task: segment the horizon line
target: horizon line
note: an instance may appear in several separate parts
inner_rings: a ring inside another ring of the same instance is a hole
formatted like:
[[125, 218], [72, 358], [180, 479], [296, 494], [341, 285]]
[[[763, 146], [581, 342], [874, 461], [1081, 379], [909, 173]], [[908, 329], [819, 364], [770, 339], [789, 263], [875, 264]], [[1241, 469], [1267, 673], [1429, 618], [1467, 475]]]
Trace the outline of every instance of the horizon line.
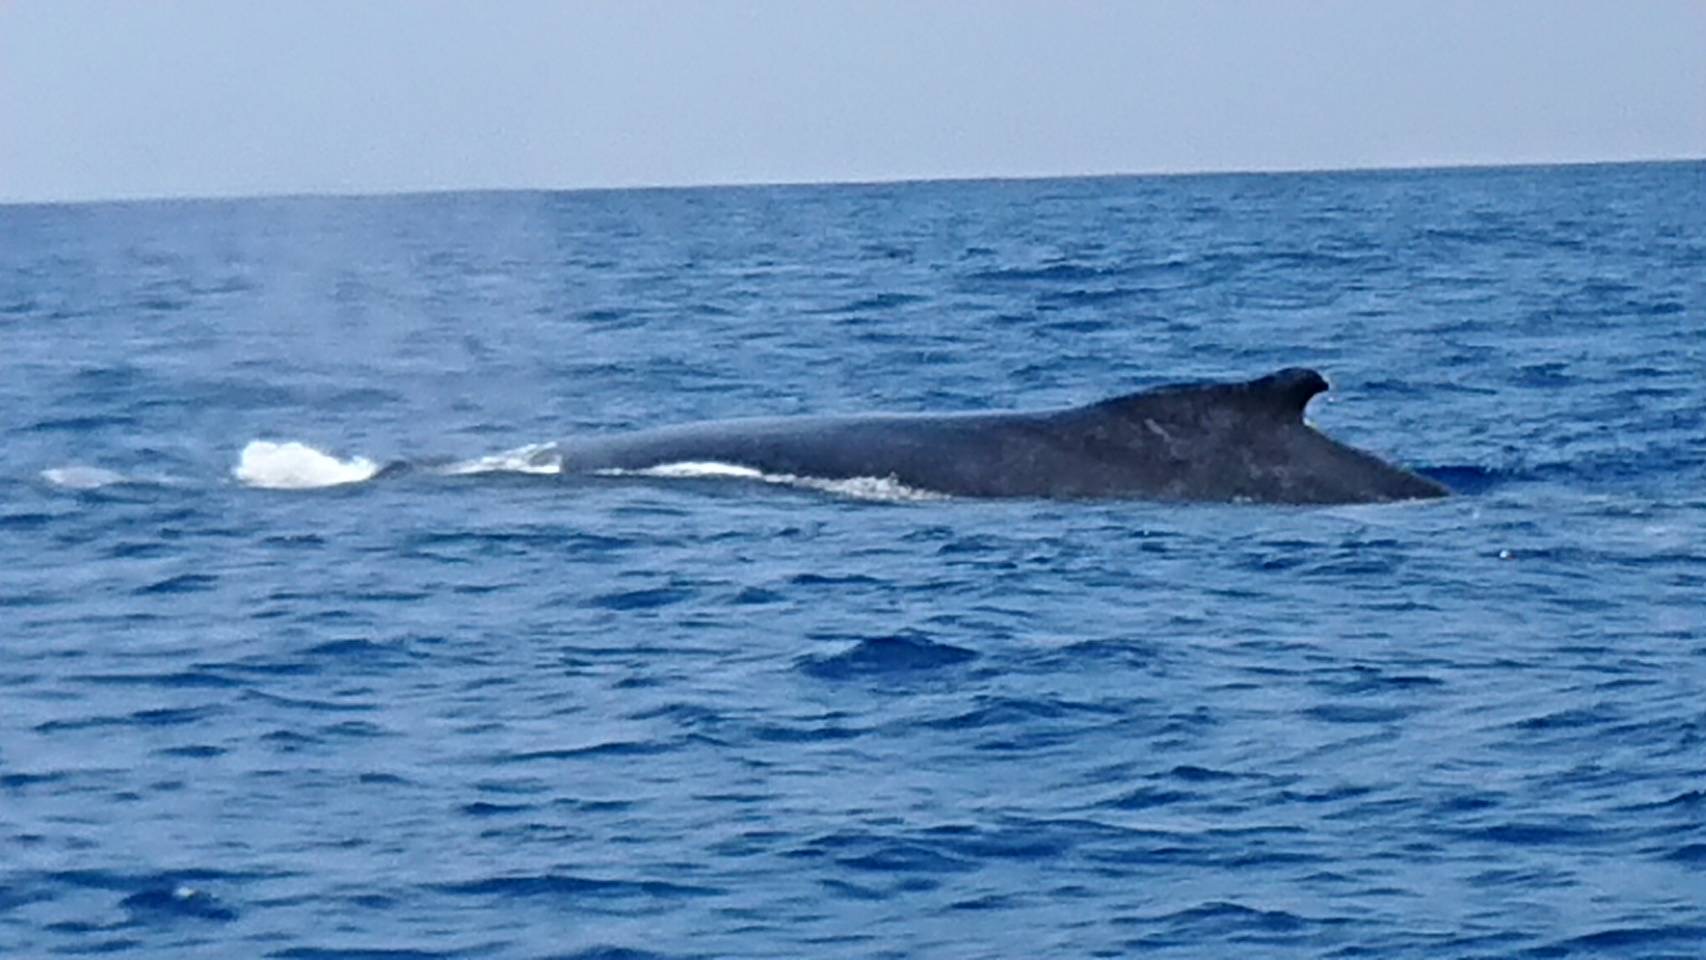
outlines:
[[1696, 156], [1654, 156], [1611, 159], [1594, 159], [1483, 161], [1425, 161], [1412, 164], [1354, 164], [1345, 166], [1247, 167], [1133, 171], [876, 177], [847, 179], [767, 179], [562, 186], [407, 187], [391, 189], [314, 189], [200, 194], [162, 193], [47, 199], [17, 199], [0, 196], [0, 208], [218, 202], [259, 200], [402, 198], [464, 194], [531, 193], [559, 194], [824, 187], [868, 187], [931, 184], [1019, 183], [1058, 180], [1064, 181], [1326, 174], [1428, 172], [1682, 164], [1706, 162], [1706, 155]]

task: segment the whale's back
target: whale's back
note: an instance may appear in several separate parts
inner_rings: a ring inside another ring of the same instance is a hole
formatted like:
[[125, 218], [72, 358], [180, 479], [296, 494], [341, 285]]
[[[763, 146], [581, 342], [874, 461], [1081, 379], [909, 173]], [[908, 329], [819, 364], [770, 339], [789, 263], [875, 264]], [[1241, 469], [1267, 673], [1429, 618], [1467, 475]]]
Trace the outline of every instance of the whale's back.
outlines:
[[682, 463], [720, 463], [777, 475], [831, 479], [862, 477], [891, 478], [916, 489], [973, 497], [1143, 498], [1176, 501], [1311, 503], [1373, 502], [1442, 496], [1448, 491], [1440, 485], [1324, 436], [1303, 422], [1304, 407], [1328, 385], [1316, 371], [1294, 368], [1248, 382], [1171, 385], [1064, 410], [940, 415], [825, 416], [719, 421], [568, 440], [563, 446], [565, 469], [572, 472], [635, 471]]

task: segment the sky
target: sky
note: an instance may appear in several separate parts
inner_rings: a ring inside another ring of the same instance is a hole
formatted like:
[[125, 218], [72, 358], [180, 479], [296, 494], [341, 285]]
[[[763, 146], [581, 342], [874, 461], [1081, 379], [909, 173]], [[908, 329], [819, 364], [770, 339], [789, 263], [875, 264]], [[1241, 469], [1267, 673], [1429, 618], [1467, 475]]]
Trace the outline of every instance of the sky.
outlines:
[[777, 0], [773, 2], [536, 0], [0, 0], [0, 203], [190, 196], [914, 179], [1706, 158], [1706, 0]]

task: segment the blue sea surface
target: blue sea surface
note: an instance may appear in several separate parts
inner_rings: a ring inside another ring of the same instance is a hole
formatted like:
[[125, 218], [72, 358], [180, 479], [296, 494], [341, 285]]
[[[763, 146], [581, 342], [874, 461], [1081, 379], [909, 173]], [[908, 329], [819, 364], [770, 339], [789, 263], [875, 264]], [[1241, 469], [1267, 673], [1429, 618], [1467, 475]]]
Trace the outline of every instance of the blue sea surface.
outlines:
[[[1575, 167], [0, 206], [0, 956], [339, 958], [1706, 957], [1706, 162]], [[1079, 403], [1176, 380], [1249, 378], [1299, 364], [1333, 381], [1308, 414], [1323, 431], [1439, 478], [1459, 493], [1438, 503], [1329, 507], [929, 499], [734, 478], [554, 477], [535, 447], [571, 434], [745, 415], [1036, 408]], [[296, 490], [251, 462], [268, 448], [342, 483]], [[373, 474], [394, 460], [456, 468]]]

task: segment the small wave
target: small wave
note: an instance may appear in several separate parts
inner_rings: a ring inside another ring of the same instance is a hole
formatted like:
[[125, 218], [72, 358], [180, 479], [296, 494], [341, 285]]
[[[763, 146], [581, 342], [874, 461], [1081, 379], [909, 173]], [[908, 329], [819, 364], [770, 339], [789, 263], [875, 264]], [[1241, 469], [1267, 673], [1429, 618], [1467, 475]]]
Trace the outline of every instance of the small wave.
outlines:
[[1059, 262], [1033, 268], [1019, 267], [1004, 268], [974, 272], [968, 276], [972, 281], [1010, 283], [1061, 282], [1084, 282], [1093, 281], [1116, 275], [1118, 271], [1071, 263]]
[[616, 879], [565, 874], [541, 874], [537, 875], [503, 875], [434, 885], [437, 890], [455, 895], [485, 896], [505, 898], [540, 897], [585, 898], [589, 897], [679, 899], [689, 897], [718, 895], [723, 892], [720, 888], [647, 879]]
[[243, 450], [232, 476], [246, 485], [259, 488], [296, 490], [321, 488], [363, 482], [373, 477], [379, 470], [378, 464], [364, 457], [341, 460], [314, 448], [298, 442], [277, 443], [258, 440], [249, 443]]
[[858, 477], [835, 479], [783, 474], [770, 474], [751, 467], [712, 461], [685, 461], [638, 469], [613, 469], [597, 471], [599, 476], [680, 479], [741, 479], [814, 490], [855, 499], [885, 502], [910, 502], [948, 499], [947, 495], [906, 485], [893, 476], [883, 477]]
[[97, 467], [74, 465], [62, 466], [41, 471], [40, 477], [49, 484], [65, 489], [76, 490], [91, 490], [129, 482], [129, 478], [117, 472]]
[[1519, 477], [1513, 470], [1472, 464], [1447, 464], [1443, 465], [1425, 465], [1417, 467], [1417, 472], [1446, 486], [1454, 493], [1462, 495], [1475, 495], [1484, 494]]
[[500, 453], [451, 464], [438, 470], [443, 474], [453, 476], [475, 475], [489, 473], [517, 473], [537, 475], [554, 475], [562, 472], [562, 456], [556, 445], [551, 443], [540, 443], [527, 445]]
[[797, 664], [803, 671], [819, 679], [840, 680], [872, 675], [905, 673], [938, 669], [963, 663], [978, 657], [974, 651], [947, 643], [937, 642], [916, 633], [904, 633], [896, 636], [866, 638], [834, 654], [804, 657]]
[[210, 893], [180, 884], [169, 888], [152, 887], [127, 896], [120, 905], [134, 915], [142, 915], [163, 920], [190, 918], [217, 921], [229, 921], [237, 918], [237, 912]]

